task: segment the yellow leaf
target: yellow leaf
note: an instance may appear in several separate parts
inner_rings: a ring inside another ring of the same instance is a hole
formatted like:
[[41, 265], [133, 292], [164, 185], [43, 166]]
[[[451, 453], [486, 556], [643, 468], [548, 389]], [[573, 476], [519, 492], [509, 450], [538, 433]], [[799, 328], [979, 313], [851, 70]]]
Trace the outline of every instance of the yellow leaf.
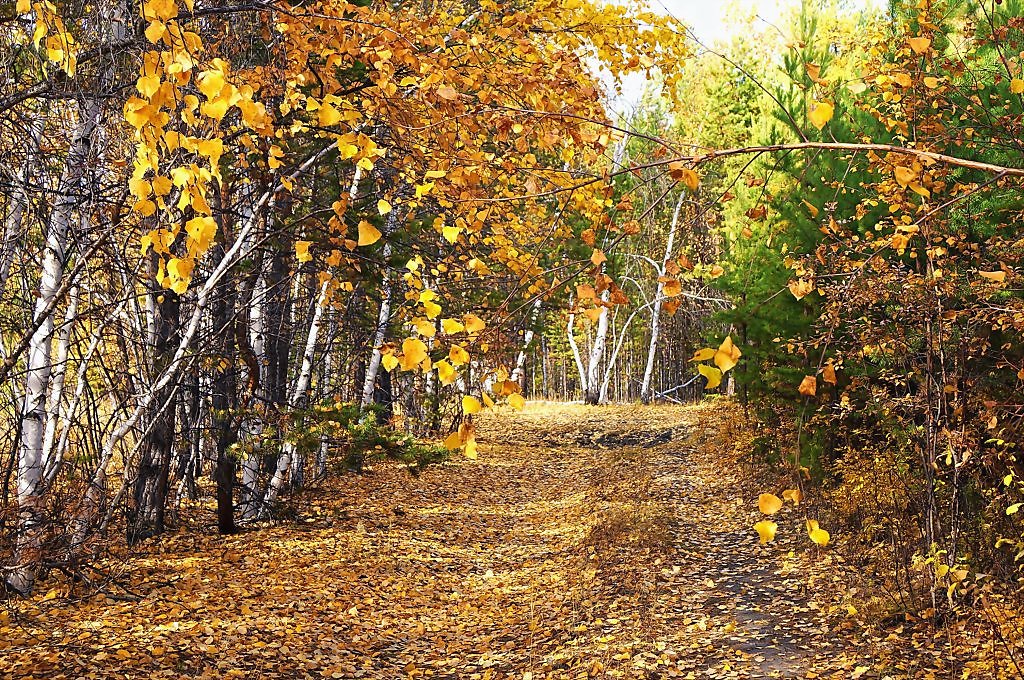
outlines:
[[470, 436], [465, 445], [464, 454], [468, 459], [473, 460], [477, 460], [477, 446], [476, 441], [474, 437]]
[[128, 185], [131, 194], [139, 199], [145, 199], [150, 195], [152, 188], [150, 182], [144, 179], [134, 177], [129, 180]]
[[830, 534], [826, 531], [820, 528], [817, 520], [807, 520], [807, 530], [810, 538], [816, 545], [824, 547], [830, 542]]
[[423, 301], [424, 314], [430, 319], [434, 319], [441, 313], [442, 309], [440, 305], [431, 301]]
[[223, 73], [216, 70], [209, 70], [201, 72], [198, 79], [198, 85], [201, 92], [208, 100], [215, 100], [226, 85]]
[[196, 244], [196, 249], [201, 252], [206, 250], [209, 246], [217, 232], [217, 222], [211, 217], [205, 216], [191, 219], [185, 225], [186, 231]]
[[1006, 277], [1006, 273], [1001, 270], [996, 271], [978, 271], [979, 275], [984, 278], [992, 281], [1000, 283], [1004, 281]]
[[414, 325], [416, 332], [425, 337], [434, 337], [436, 333], [436, 328], [434, 324], [428, 320], [420, 319], [415, 322]]
[[154, 193], [158, 196], [165, 196], [170, 193], [172, 186], [171, 180], [164, 176], [155, 176], [152, 182], [152, 186]]
[[931, 44], [931, 39], [927, 37], [919, 36], [917, 37], [909, 38], [908, 43], [913, 51], [918, 54], [923, 54], [927, 52]]
[[445, 177], [447, 173], [446, 171], [436, 170], [430, 170], [425, 173], [425, 179], [430, 180], [437, 179]]
[[468, 313], [463, 315], [463, 323], [464, 321], [466, 331], [470, 334], [475, 334], [481, 332], [486, 326], [485, 322], [473, 313]]
[[710, 271], [709, 274], [712, 279], [715, 279], [723, 275], [725, 272], [724, 268], [719, 265], [714, 265]]
[[449, 101], [455, 100], [458, 96], [458, 92], [450, 86], [446, 85], [437, 89], [437, 94], [442, 98]]
[[482, 396], [485, 407], [492, 408], [496, 405], [494, 401], [487, 393], [483, 393]]
[[458, 431], [450, 433], [444, 440], [443, 444], [447, 450], [451, 451], [459, 448], [463, 445]]
[[462, 230], [462, 228], [458, 226], [444, 226], [442, 229], [442, 236], [450, 243], [455, 243], [458, 239], [458, 237]]
[[699, 186], [700, 180], [698, 174], [693, 170], [685, 167], [682, 171], [682, 180], [685, 186], [692, 192], [696, 192]]
[[525, 400], [522, 395], [517, 393], [514, 393], [509, 395], [507, 399], [507, 403], [513, 408], [520, 411], [524, 409], [525, 405]]
[[719, 386], [722, 378], [722, 374], [720, 370], [703, 364], [698, 364], [698, 372], [707, 379], [707, 383], [705, 389], [713, 389]]
[[342, 120], [342, 114], [330, 104], [325, 103], [319, 108], [318, 115], [318, 123], [320, 127], [330, 127], [335, 125]]
[[925, 86], [930, 89], [934, 89], [938, 87], [939, 81], [936, 77], [930, 76], [926, 76], [922, 79]]
[[377, 208], [380, 215], [385, 215], [392, 211], [392, 205], [386, 200], [380, 199], [377, 204]]
[[376, 243], [382, 236], [381, 232], [374, 226], [366, 220], [361, 220], [358, 225], [358, 240], [357, 242], [359, 246], [367, 246]]
[[145, 31], [145, 37], [152, 43], [158, 43], [167, 31], [167, 27], [162, 21], [157, 20], [150, 22]]
[[412, 370], [422, 362], [427, 356], [427, 347], [422, 341], [416, 338], [407, 338], [403, 341], [402, 348], [402, 357], [400, 362], [403, 370], [407, 371]]
[[837, 384], [837, 378], [834, 365], [829, 361], [823, 368], [822, 374], [823, 380], [827, 383], [834, 385]]
[[799, 393], [804, 396], [814, 396], [816, 393], [817, 381], [815, 376], [806, 375], [802, 380], [798, 388]]
[[675, 297], [682, 294], [682, 289], [680, 281], [673, 277], [660, 277], [658, 282], [662, 284], [662, 294], [668, 298]]
[[312, 257], [309, 252], [309, 248], [312, 242], [303, 240], [297, 240], [295, 243], [295, 249], [298, 261], [301, 262], [311, 261]]
[[763, 514], [770, 515], [776, 514], [783, 506], [783, 501], [773, 494], [765, 493], [760, 495], [758, 501], [758, 508]]
[[144, 217], [152, 216], [156, 211], [156, 204], [150, 200], [147, 199], [136, 202], [133, 207], [133, 210]]
[[454, 319], [442, 319], [442, 330], [447, 335], [454, 335], [464, 330], [466, 326]]
[[819, 102], [815, 101], [812, 105], [808, 113], [808, 118], [813, 126], [820, 130], [824, 127], [833, 116], [834, 112], [834, 108], [832, 104], [825, 102]]
[[385, 370], [389, 372], [393, 370], [399, 363], [398, 359], [393, 353], [389, 353], [382, 356], [381, 363]]
[[469, 363], [470, 359], [469, 353], [464, 349], [458, 345], [452, 345], [449, 351], [449, 358], [454, 365], [460, 366]]
[[898, 183], [903, 187], [907, 186], [916, 179], [917, 173], [913, 169], [903, 166], [896, 166], [894, 169], [894, 175]]
[[598, 266], [607, 260], [606, 255], [600, 250], [594, 250], [590, 259], [593, 265]]
[[788, 288], [796, 299], [799, 300], [814, 291], [814, 286], [813, 282], [805, 278], [799, 278], [801, 279], [791, 280], [788, 284]]
[[784, 500], [788, 500], [792, 502], [797, 507], [802, 499], [802, 492], [798, 489], [788, 489], [783, 491], [782, 497]]
[[716, 355], [716, 350], [712, 348], [704, 348], [695, 352], [693, 356], [690, 360], [692, 362], [706, 361], [711, 359]]
[[467, 395], [462, 397], [462, 409], [464, 413], [471, 415], [479, 412], [482, 410], [482, 406], [479, 400], [472, 396]]
[[819, 209], [808, 201], [804, 199], [802, 202], [811, 214], [812, 217], [816, 217], [819, 213]]
[[735, 366], [742, 355], [739, 349], [732, 343], [731, 336], [727, 336], [713, 357], [714, 362], [723, 373], [727, 372]]
[[452, 383], [458, 378], [458, 372], [456, 368], [452, 366], [447, 360], [442, 360], [433, 365], [438, 370], [438, 378], [443, 385], [447, 385]]
[[20, 15], [28, 13], [31, 9], [31, 0], [17, 0], [16, 7], [16, 13]]
[[766, 544], [774, 540], [778, 526], [776, 523], [769, 520], [763, 520], [756, 523], [753, 527], [760, 537], [760, 544]]
[[1015, 78], [1011, 80], [1010, 85], [1010, 89], [1011, 93], [1015, 94], [1019, 94], [1024, 93], [1024, 80]]

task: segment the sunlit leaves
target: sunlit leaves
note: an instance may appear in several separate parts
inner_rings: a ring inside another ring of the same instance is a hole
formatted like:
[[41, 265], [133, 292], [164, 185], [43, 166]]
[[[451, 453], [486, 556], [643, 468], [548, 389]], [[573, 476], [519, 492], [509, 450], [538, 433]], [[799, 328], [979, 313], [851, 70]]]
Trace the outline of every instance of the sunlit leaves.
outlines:
[[820, 528], [817, 520], [807, 520], [806, 525], [808, 535], [812, 542], [822, 547], [826, 546], [830, 542], [830, 533]]
[[1009, 90], [1014, 94], [1019, 94], [1024, 93], [1024, 80], [1019, 78], [1015, 78], [1010, 81]]
[[917, 180], [918, 173], [914, 170], [905, 166], [896, 166], [893, 170], [896, 179], [900, 186], [906, 187]]
[[777, 513], [783, 506], [783, 501], [773, 494], [768, 493], [764, 493], [759, 496], [758, 503], [758, 510], [764, 514], [772, 515]]
[[833, 105], [827, 102], [813, 102], [808, 112], [808, 119], [814, 127], [820, 130], [831, 120], [834, 114], [834, 109]]
[[418, 367], [427, 357], [427, 347], [422, 341], [416, 338], [406, 338], [402, 344], [402, 356], [400, 360], [400, 365], [404, 371], [411, 371]]
[[442, 319], [442, 330], [447, 335], [454, 335], [463, 331], [465, 327], [462, 323], [455, 319], [445, 318], [447, 319]]
[[390, 202], [384, 199], [380, 199], [377, 203], [377, 207], [378, 213], [382, 216], [386, 215], [391, 212], [393, 208]]
[[758, 533], [761, 544], [766, 544], [774, 540], [777, 532], [778, 526], [776, 523], [770, 520], [762, 520], [753, 525], [754, 530]]
[[918, 54], [923, 54], [927, 53], [931, 45], [931, 39], [924, 36], [918, 36], [914, 37], [908, 38], [907, 43], [914, 52]]
[[714, 362], [723, 373], [727, 372], [736, 366], [742, 354], [740, 350], [733, 343], [731, 336], [727, 336], [721, 345], [715, 353], [713, 358]]
[[782, 498], [791, 502], [797, 507], [802, 499], [802, 492], [798, 489], [788, 489], [783, 491]]
[[700, 181], [699, 175], [691, 168], [682, 162], [674, 162], [669, 164], [669, 173], [673, 180], [682, 182], [691, 193], [695, 193], [699, 187]]
[[462, 398], [462, 409], [465, 414], [472, 415], [481, 411], [483, 407], [479, 400], [472, 396], [467, 395]]
[[706, 382], [705, 389], [715, 389], [721, 384], [722, 376], [722, 372], [717, 368], [708, 366], [704, 364], [699, 364], [697, 368], [699, 373], [706, 378]]
[[798, 387], [798, 393], [806, 397], [814, 396], [817, 391], [817, 380], [815, 376], [809, 375], [805, 375]]
[[313, 256], [309, 253], [309, 249], [312, 242], [304, 240], [299, 240], [295, 242], [295, 249], [298, 262], [307, 262], [311, 260]]
[[358, 240], [357, 242], [359, 246], [368, 246], [377, 242], [382, 236], [381, 232], [374, 226], [366, 220], [361, 220], [358, 225]]

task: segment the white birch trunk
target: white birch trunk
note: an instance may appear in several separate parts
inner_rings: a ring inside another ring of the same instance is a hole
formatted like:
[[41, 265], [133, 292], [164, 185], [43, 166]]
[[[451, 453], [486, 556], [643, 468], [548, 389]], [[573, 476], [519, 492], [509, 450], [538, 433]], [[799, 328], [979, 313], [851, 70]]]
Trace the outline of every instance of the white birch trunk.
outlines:
[[3, 299], [6, 286], [18, 247], [18, 241], [24, 230], [24, 223], [29, 207], [29, 188], [34, 174], [35, 156], [38, 155], [45, 118], [39, 116], [28, 125], [29, 139], [25, 157], [17, 184], [12, 189], [4, 222], [3, 242], [0, 251], [0, 299]]
[[69, 292], [69, 301], [63, 322], [58, 333], [56, 357], [50, 382], [50, 388], [46, 408], [46, 422], [43, 441], [42, 456], [42, 461], [44, 471], [52, 467], [53, 446], [55, 439], [69, 355], [69, 349], [72, 329], [77, 317], [79, 290], [76, 285]]
[[[585, 403], [595, 405], [601, 402], [599, 375], [600, 365], [605, 351], [609, 326], [609, 307], [602, 305], [587, 368], [587, 388], [585, 394]], [[601, 302], [607, 302], [610, 298], [610, 290], [606, 289], [601, 295]]]
[[[360, 400], [360, 411], [365, 410], [373, 401], [376, 379], [381, 366], [382, 354], [380, 350], [386, 339], [387, 326], [390, 319], [391, 309], [392, 286], [389, 273], [385, 269], [380, 286], [381, 294], [381, 300], [375, 329], [372, 340], [372, 347], [370, 359], [367, 365]], [[391, 254], [391, 246], [389, 242], [383, 246], [382, 256], [385, 261], [389, 259]]]
[[[199, 328], [218, 284], [228, 271], [239, 259], [243, 250], [252, 245], [250, 237], [259, 214], [282, 185], [280, 181], [257, 200], [248, 218], [243, 220], [234, 242], [214, 268], [207, 280], [197, 292], [191, 315], [172, 359], [148, 390], [138, 398], [136, 407], [128, 417], [113, 431], [104, 444], [99, 461], [94, 471], [80, 511], [73, 522], [72, 554], [80, 549], [87, 535], [91, 519], [97, 511], [102, 494], [105, 490], [109, 463], [123, 440], [135, 427], [139, 420], [153, 404], [162, 388], [177, 377], [179, 369], [186, 360], [189, 347]], [[328, 152], [328, 148], [306, 160], [289, 178], [293, 181]], [[133, 450], [126, 458], [132, 458]]]
[[[302, 357], [301, 367], [289, 401], [289, 408], [294, 409], [299, 408], [306, 402], [311, 379], [315, 350], [327, 297], [328, 285], [326, 280], [321, 287], [314, 309]], [[304, 460], [293, 441], [285, 441], [274, 472], [264, 497], [263, 508], [269, 508], [275, 501], [289, 474], [293, 486], [301, 486]]]
[[524, 375], [524, 370], [528, 351], [535, 335], [534, 326], [541, 310], [542, 300], [539, 296], [533, 304], [527, 328], [524, 333], [524, 338], [522, 348], [518, 354], [515, 366], [510, 377], [511, 381], [518, 383], [523, 389]]
[[[645, 370], [641, 386], [641, 400], [645, 403], [649, 403], [652, 398], [651, 387], [658, 342], [660, 333], [660, 315], [664, 299], [664, 282], [658, 281], [652, 311], [650, 340], [646, 362]], [[674, 243], [681, 211], [685, 198], [685, 194], [681, 194], [675, 207], [664, 254], [658, 273], [659, 279], [665, 276], [667, 271], [667, 265], [674, 251]]]
[[43, 448], [46, 423], [46, 402], [49, 391], [52, 363], [51, 353], [54, 328], [54, 303], [63, 279], [69, 230], [87, 165], [93, 137], [102, 115], [102, 100], [95, 98], [86, 101], [74, 133], [48, 224], [40, 281], [33, 316], [37, 329], [31, 338], [27, 354], [26, 385], [22, 415], [22, 437], [18, 460], [17, 495], [19, 510], [19, 536], [15, 560], [16, 566], [8, 578], [8, 585], [18, 592], [27, 593], [33, 588], [42, 543], [43, 501]]
[[647, 303], [633, 311], [627, 319], [620, 332], [608, 361], [601, 386], [600, 395], [600, 401], [603, 403], [607, 401], [607, 395], [610, 382], [617, 360], [619, 352], [624, 343], [625, 338], [632, 321], [640, 311], [649, 307], [653, 303]]
[[566, 330], [568, 343], [572, 351], [579, 377], [581, 394], [585, 395], [587, 390], [587, 373], [583, 364], [581, 354], [574, 334], [575, 314], [572, 310], [574, 302], [570, 295], [569, 305], [570, 309]]

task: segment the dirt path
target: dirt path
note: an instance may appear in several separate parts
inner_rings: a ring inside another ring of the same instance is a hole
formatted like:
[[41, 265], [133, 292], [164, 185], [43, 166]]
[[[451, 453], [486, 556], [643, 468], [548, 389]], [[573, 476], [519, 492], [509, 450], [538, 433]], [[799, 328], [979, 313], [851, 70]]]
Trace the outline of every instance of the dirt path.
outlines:
[[0, 675], [47, 677], [128, 677], [543, 678], [616, 677], [645, 678], [810, 677], [833, 670], [848, 678], [856, 660], [835, 661], [829, 647], [837, 618], [803, 589], [810, 569], [822, 570], [821, 555], [811, 565], [805, 544], [787, 555], [785, 542], [760, 547], [751, 528], [757, 512], [732, 460], [721, 452], [730, 435], [709, 427], [709, 409], [623, 407], [591, 409], [575, 406], [531, 404], [523, 415], [481, 418], [479, 461], [457, 460], [415, 476], [387, 463], [361, 477], [343, 476], [296, 504], [297, 520], [228, 538], [183, 532], [147, 546], [147, 552], [111, 566], [124, 588], [68, 605], [61, 587], [0, 617]]

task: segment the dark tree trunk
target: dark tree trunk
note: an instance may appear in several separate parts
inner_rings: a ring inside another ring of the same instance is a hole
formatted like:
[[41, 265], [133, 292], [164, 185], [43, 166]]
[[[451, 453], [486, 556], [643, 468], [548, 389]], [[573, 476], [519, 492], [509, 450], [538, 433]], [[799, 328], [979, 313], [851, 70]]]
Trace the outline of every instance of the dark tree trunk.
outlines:
[[[132, 542], [164, 532], [165, 516], [172, 448], [174, 442], [176, 411], [174, 402], [175, 386], [173, 381], [160, 389], [154, 401], [156, 410], [149, 422], [140, 447], [140, 459], [133, 497], [133, 510], [129, 519], [128, 540]], [[150, 256], [151, 274], [149, 293], [154, 311], [153, 334], [150, 340], [153, 359], [153, 375], [157, 376], [165, 369], [171, 360], [176, 347], [180, 320], [180, 298], [175, 292], [163, 288], [156, 282], [155, 274], [159, 263], [155, 253]]]

